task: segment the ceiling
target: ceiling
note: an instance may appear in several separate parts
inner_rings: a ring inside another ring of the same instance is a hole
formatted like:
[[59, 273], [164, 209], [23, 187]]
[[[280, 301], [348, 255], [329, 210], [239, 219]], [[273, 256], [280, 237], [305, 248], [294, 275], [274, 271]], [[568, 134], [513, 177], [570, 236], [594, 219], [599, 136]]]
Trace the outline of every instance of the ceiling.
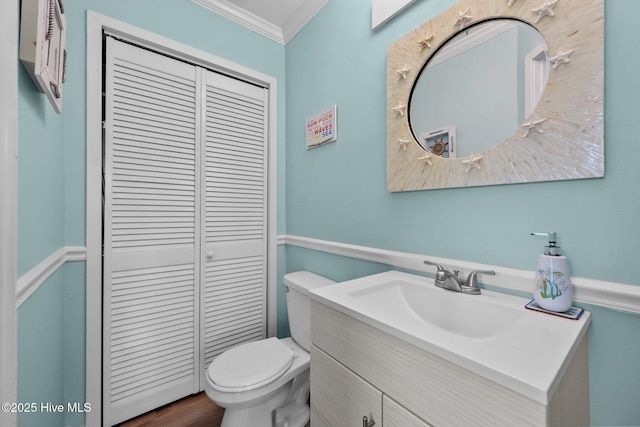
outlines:
[[286, 44], [290, 40], [320, 11], [329, 0], [190, 0], [254, 31], [282, 44]]

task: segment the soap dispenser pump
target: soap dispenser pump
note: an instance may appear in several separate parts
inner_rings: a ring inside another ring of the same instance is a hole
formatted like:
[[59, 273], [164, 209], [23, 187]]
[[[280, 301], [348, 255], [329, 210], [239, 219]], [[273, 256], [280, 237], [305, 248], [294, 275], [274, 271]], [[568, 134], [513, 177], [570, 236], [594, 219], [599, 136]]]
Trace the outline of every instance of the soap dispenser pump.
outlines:
[[555, 312], [565, 312], [572, 306], [574, 290], [571, 281], [568, 259], [564, 256], [560, 255], [558, 246], [556, 246], [556, 232], [550, 232], [548, 233], [531, 233], [531, 235], [542, 236], [548, 236], [549, 242], [545, 249], [544, 254], [539, 255], [535, 277], [534, 298], [537, 304], [543, 309]]

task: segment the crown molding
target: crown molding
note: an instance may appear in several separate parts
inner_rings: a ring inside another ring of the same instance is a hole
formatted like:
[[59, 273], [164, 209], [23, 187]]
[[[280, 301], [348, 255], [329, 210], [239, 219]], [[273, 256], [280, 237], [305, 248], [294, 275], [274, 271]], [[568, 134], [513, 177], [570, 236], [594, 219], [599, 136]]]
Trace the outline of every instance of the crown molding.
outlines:
[[288, 43], [306, 24], [310, 22], [317, 13], [327, 4], [329, 0], [305, 0], [303, 3], [290, 18], [282, 29], [284, 40], [284, 44]]
[[249, 29], [281, 44], [285, 44], [282, 29], [260, 17], [226, 0], [191, 0], [192, 2], [208, 9], [224, 17]]
[[321, 9], [327, 4], [329, 0], [307, 0], [301, 5], [285, 24], [282, 28], [226, 0], [191, 0], [192, 2], [208, 9], [226, 18], [251, 30], [283, 45], [289, 42]]

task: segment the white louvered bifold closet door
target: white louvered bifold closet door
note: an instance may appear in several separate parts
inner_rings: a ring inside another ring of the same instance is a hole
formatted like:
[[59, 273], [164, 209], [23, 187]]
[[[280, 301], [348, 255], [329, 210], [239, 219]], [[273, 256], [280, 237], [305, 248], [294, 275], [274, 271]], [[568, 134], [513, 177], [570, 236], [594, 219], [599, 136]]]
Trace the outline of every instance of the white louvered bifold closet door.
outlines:
[[213, 357], [234, 345], [264, 338], [266, 334], [267, 244], [267, 89], [222, 75], [107, 37], [107, 52], [105, 72], [104, 229], [103, 424], [113, 425], [167, 403], [204, 389], [206, 370]]
[[200, 110], [195, 67], [149, 51], [108, 38], [105, 95], [105, 195], [104, 244], [103, 407], [105, 424], [112, 425], [195, 392], [199, 390], [199, 255], [200, 202], [199, 197], [199, 140]]
[[202, 300], [204, 316], [203, 330], [204, 366], [208, 365], [216, 355], [239, 343], [263, 339], [266, 335], [266, 301], [267, 189], [266, 185], [267, 89], [259, 87], [211, 72], [205, 72], [205, 120], [203, 172], [206, 176], [205, 213], [203, 223], [205, 239]]

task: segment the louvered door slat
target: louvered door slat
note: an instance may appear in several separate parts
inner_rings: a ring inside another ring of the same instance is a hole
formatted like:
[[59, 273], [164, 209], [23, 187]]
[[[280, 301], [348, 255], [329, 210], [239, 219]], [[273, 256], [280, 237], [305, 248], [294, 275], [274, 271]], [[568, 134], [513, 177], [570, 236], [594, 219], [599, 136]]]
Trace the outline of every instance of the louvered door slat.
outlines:
[[[254, 124], [249, 120], [232, 120], [230, 117], [220, 116], [211, 120], [208, 127], [218, 133], [217, 135], [221, 142], [226, 142], [241, 137], [245, 142], [257, 144], [258, 146], [261, 139], [261, 133], [254, 128]], [[215, 108], [220, 106], [211, 106]]]
[[[261, 151], [263, 147], [260, 141], [255, 138], [248, 138], [242, 134], [233, 132], [231, 133], [228, 132], [224, 133], [220, 130], [218, 131], [219, 143], [222, 144], [232, 144], [236, 145], [236, 151], [253, 151], [257, 150]], [[207, 127], [208, 131], [214, 127]]]
[[105, 299], [108, 310], [105, 314], [105, 419], [112, 425], [192, 393], [198, 389], [197, 314], [199, 275], [195, 256], [199, 226], [197, 141], [199, 116], [195, 67], [108, 38], [107, 59], [105, 137], [106, 144], [105, 181]]
[[[233, 149], [237, 152], [243, 153], [243, 156], [261, 160], [264, 160], [264, 154], [261, 146], [257, 145], [253, 146], [249, 144], [237, 144]], [[225, 152], [223, 149], [214, 149], [207, 154], [214, 155], [219, 155]], [[227, 143], [231, 142], [229, 139]]]
[[155, 109], [136, 108], [130, 105], [124, 104], [120, 105], [117, 104], [119, 113], [115, 115], [125, 123], [148, 124], [156, 123], [161, 126], [168, 129], [181, 130], [192, 127], [196, 118], [177, 115], [173, 114], [168, 108], [162, 111]]
[[173, 137], [157, 134], [150, 135], [132, 128], [128, 128], [126, 132], [114, 132], [114, 138], [117, 139], [122, 146], [128, 146], [132, 145], [146, 149], [150, 148], [162, 154], [165, 150], [171, 153], [177, 152], [184, 153], [189, 157], [193, 155], [193, 149], [188, 138]]
[[218, 322], [214, 324], [210, 331], [211, 335], [218, 337], [232, 336], [237, 334], [237, 329], [240, 328], [250, 333], [258, 327], [263, 322], [260, 314], [249, 316], [245, 316], [236, 321], [223, 323]]
[[192, 89], [190, 82], [181, 82], [174, 79], [162, 79], [160, 75], [153, 72], [149, 73], [149, 69], [142, 68], [136, 69], [126, 68], [131, 64], [121, 63], [115, 70], [114, 74], [119, 81], [120, 90], [116, 96], [115, 100], [126, 99], [136, 99], [138, 95], [144, 96], [148, 103], [150, 102], [155, 105], [168, 105], [172, 102], [182, 107], [181, 110], [186, 111], [190, 110], [193, 106]]
[[207, 366], [214, 357], [234, 345], [264, 338], [266, 334], [266, 306], [265, 302], [266, 280], [266, 138], [265, 89], [243, 83], [208, 72], [206, 78], [205, 144], [206, 150], [203, 156], [205, 179], [205, 217], [203, 221], [207, 252], [213, 255], [205, 264], [203, 298], [205, 318], [203, 323], [204, 361]]
[[[116, 101], [125, 102], [130, 99], [134, 100], [145, 99], [153, 107], [168, 108], [173, 105], [178, 111], [188, 112], [192, 106], [188, 99], [180, 94], [176, 95], [169, 90], [164, 90], [159, 87], [152, 90], [149, 86], [145, 87], [132, 87], [130, 83], [121, 79], [120, 91], [113, 96]], [[115, 68], [114, 76], [119, 77], [118, 68]], [[166, 95], [171, 95], [168, 99]], [[164, 85], [165, 83], [160, 84]]]
[[188, 347], [187, 346], [190, 342], [189, 338], [181, 337], [180, 333], [173, 334], [168, 334], [161, 339], [157, 339], [153, 341], [141, 341], [135, 348], [130, 346], [125, 348], [117, 349], [114, 352], [112, 357], [113, 361], [119, 363], [123, 366], [130, 366], [129, 363], [133, 362], [138, 363], [141, 361], [143, 356], [146, 356], [158, 354], [167, 349], [171, 349], [175, 350], [177, 348], [181, 350]]
[[158, 149], [156, 144], [156, 149], [152, 151], [140, 143], [130, 145], [122, 141], [120, 143], [120, 152], [126, 155], [122, 158], [133, 158], [153, 164], [159, 164], [166, 165], [169, 161], [177, 166], [182, 165], [189, 165], [193, 156], [193, 152], [188, 152], [182, 155], [174, 150], [171, 154], [171, 157], [168, 157], [168, 153]]
[[113, 102], [115, 108], [119, 110], [124, 110], [142, 112], [155, 113], [159, 114], [170, 115], [176, 119], [192, 120], [190, 108], [174, 108], [176, 106], [158, 105], [150, 103], [142, 96], [129, 96], [125, 98], [121, 97]]
[[133, 331], [137, 328], [144, 329], [148, 327], [153, 327], [168, 324], [175, 324], [183, 320], [185, 310], [172, 310], [172, 314], [158, 313], [154, 316], [153, 314], [144, 316], [139, 316], [129, 322], [122, 322], [112, 323], [112, 335], [125, 334], [129, 331]]
[[190, 164], [193, 157], [193, 152], [188, 152], [184, 155], [181, 156], [174, 152], [169, 158], [166, 152], [159, 150], [157, 146], [152, 150], [139, 144], [131, 145], [119, 141], [118, 149], [119, 148], [118, 156], [122, 159], [129, 159], [139, 164], [159, 165], [165, 167], [185, 168]]

